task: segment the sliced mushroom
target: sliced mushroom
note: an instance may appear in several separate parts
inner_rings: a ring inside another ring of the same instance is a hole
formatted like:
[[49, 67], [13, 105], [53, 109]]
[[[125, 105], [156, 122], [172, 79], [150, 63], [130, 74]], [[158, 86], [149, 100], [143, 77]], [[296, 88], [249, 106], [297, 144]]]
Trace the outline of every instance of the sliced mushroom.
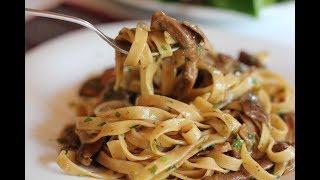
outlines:
[[286, 143], [282, 142], [277, 142], [279, 143], [274, 144], [272, 148], [272, 151], [277, 152], [283, 151], [284, 150], [288, 148], [290, 146]]
[[225, 143], [220, 143], [215, 145], [214, 148], [214, 152], [217, 152], [224, 153], [232, 150], [232, 148], [229, 142], [223, 142]]
[[200, 69], [195, 83], [194, 88], [199, 88], [206, 87], [212, 84], [212, 77], [210, 73], [206, 71], [201, 70]]
[[94, 77], [96, 78], [92, 78], [86, 81], [80, 89], [79, 94], [80, 96], [89, 97], [95, 97], [99, 96], [101, 92], [103, 89], [103, 84], [102, 86], [100, 77]]
[[252, 151], [251, 155], [253, 159], [258, 160], [264, 157], [265, 153], [260, 151], [257, 147], [257, 144], [255, 144]]
[[105, 87], [109, 84], [111, 80], [115, 78], [115, 73], [114, 68], [108, 68], [110, 69], [106, 69], [103, 73], [100, 79], [101, 83], [101, 85]]
[[243, 101], [242, 100], [241, 104], [244, 114], [248, 116], [248, 117], [254, 121], [265, 122], [267, 122], [269, 119], [268, 115], [263, 109], [263, 108], [253, 101], [247, 100]]
[[154, 30], [163, 31], [167, 31], [178, 43], [180, 47], [184, 50], [185, 50], [186, 56], [187, 57], [192, 61], [198, 61], [198, 55], [196, 50], [196, 46], [197, 44], [194, 35], [188, 28], [184, 26], [174, 19], [168, 16], [162, 12], [161, 11], [157, 11], [152, 15], [151, 24], [151, 29]]
[[173, 53], [178, 53], [183, 51], [183, 55], [185, 59], [185, 63], [183, 67], [183, 72], [178, 75], [177, 79], [177, 83], [175, 88], [174, 95], [180, 99], [183, 99], [187, 95], [188, 95], [195, 83], [198, 72], [196, 65], [200, 59], [200, 55], [197, 51], [197, 44], [195, 36], [186, 26], [184, 26], [171, 17], [165, 15], [163, 12], [158, 11], [153, 14], [151, 22], [151, 29], [153, 30], [166, 31], [178, 42], [180, 49]]
[[78, 161], [82, 164], [86, 166], [88, 166], [90, 165], [92, 161], [92, 157], [101, 149], [104, 143], [106, 138], [104, 137], [93, 143], [87, 144], [82, 144], [80, 148], [79, 148], [77, 152], [77, 156], [76, 156]]
[[196, 66], [196, 62], [188, 61], [184, 64], [183, 71], [177, 78], [177, 82], [174, 89], [173, 95], [179, 99], [181, 100], [185, 98], [190, 92], [190, 91], [194, 85], [198, 74], [198, 70]]
[[295, 144], [295, 113], [293, 112], [289, 113], [285, 113], [283, 116], [283, 119], [284, 121], [287, 125], [289, 130], [286, 138], [286, 142], [289, 143], [289, 144], [294, 146]]
[[204, 48], [208, 51], [213, 52], [213, 48], [210, 43], [208, 39], [201, 29], [196, 25], [194, 25], [186, 21], [184, 21], [183, 24], [184, 25], [189, 28], [194, 32], [199, 35], [202, 39], [204, 43]]
[[61, 133], [58, 139], [57, 140], [60, 145], [62, 145], [62, 149], [78, 149], [80, 145], [80, 141], [78, 136], [75, 132], [75, 126], [76, 125], [72, 124], [67, 126], [61, 131]]
[[265, 67], [264, 66], [258, 58], [254, 56], [249, 54], [249, 53], [242, 51], [241, 51], [239, 55], [239, 59], [238, 60], [243, 63], [249, 66], [261, 67]]
[[231, 72], [232, 72], [234, 65], [235, 61], [236, 62], [232, 57], [225, 54], [219, 53], [216, 59], [215, 58], [215, 62], [214, 66], [220, 70], [221, 70], [223, 74], [227, 74]]

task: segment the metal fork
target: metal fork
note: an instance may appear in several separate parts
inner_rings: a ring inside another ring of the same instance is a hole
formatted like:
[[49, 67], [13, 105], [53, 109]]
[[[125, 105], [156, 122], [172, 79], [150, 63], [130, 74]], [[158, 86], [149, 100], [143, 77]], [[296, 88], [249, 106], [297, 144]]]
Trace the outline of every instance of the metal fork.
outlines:
[[[25, 8], [25, 12], [26, 12], [32, 15], [37, 16], [55, 19], [62, 20], [75, 23], [83, 26], [88, 28], [92, 30], [97, 34], [105, 41], [116, 50], [124, 54], [128, 54], [129, 48], [127, 44], [121, 44], [121, 43], [114, 40], [114, 39], [107, 36], [100, 30], [93, 25], [87, 21], [73, 16], [57, 13], [41, 10], [32, 9], [28, 8]], [[151, 54], [154, 56], [160, 55], [158, 54], [160, 53], [156, 52]], [[173, 51], [177, 50], [177, 47], [175, 47], [174, 46]]]

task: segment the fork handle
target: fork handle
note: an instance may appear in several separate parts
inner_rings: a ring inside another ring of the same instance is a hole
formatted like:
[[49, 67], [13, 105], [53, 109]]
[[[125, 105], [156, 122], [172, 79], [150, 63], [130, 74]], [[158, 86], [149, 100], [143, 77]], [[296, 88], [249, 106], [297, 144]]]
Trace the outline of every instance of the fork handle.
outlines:
[[86, 27], [94, 31], [103, 39], [110, 45], [115, 49], [121, 52], [121, 53], [128, 54], [128, 52], [122, 49], [115, 44], [114, 43], [113, 39], [109, 37], [104, 34], [98, 29], [92, 25], [92, 24], [87, 21], [73, 16], [57, 13], [42, 10], [38, 10], [29, 8], [25, 8], [25, 12], [30, 13], [31, 15], [49, 18], [54, 19], [62, 20], [72, 22]]

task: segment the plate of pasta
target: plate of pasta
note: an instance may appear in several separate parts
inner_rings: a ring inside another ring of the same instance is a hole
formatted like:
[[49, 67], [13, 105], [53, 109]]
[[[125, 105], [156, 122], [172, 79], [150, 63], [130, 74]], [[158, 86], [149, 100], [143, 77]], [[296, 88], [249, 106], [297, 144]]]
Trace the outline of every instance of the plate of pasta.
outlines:
[[82, 30], [64, 35], [33, 49], [26, 54], [25, 67], [25, 97], [26, 129], [25, 134], [26, 150], [26, 179], [74, 179], [85, 178], [108, 179], [269, 179], [294, 179], [295, 153], [295, 134], [294, 69], [295, 63], [294, 48], [281, 46], [272, 43], [233, 34], [207, 29], [203, 29], [186, 21], [180, 22], [157, 10], [152, 16], [151, 20], [138, 22], [124, 22], [113, 24], [101, 25], [101, 29], [129, 47], [128, 55], [113, 50], [91, 32]]

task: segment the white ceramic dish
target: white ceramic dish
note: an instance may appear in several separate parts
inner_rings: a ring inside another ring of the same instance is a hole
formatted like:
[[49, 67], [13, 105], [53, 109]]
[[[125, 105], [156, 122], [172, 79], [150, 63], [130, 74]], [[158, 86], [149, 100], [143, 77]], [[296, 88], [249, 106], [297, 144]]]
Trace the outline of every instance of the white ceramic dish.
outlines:
[[[69, 108], [68, 103], [76, 97], [77, 89], [85, 79], [92, 75], [101, 73], [107, 67], [113, 66], [114, 62], [114, 52], [112, 48], [105, 44], [97, 35], [90, 31], [80, 30], [59, 37], [43, 44], [27, 52], [25, 59], [25, 113], [26, 117], [25, 122], [25, 157], [26, 179], [33, 180], [79, 179], [81, 177], [76, 177], [65, 175], [61, 172], [55, 161], [58, 154], [56, 139], [60, 131], [66, 123], [70, 123], [73, 116], [73, 111]], [[218, 51], [229, 53], [236, 56], [241, 48], [253, 52], [264, 50], [270, 51], [270, 61], [267, 63], [268, 67], [282, 75], [294, 86], [295, 84], [295, 56], [294, 49], [266, 42], [217, 31], [204, 30], [208, 37]], [[100, 27], [105, 33], [114, 37], [123, 26], [134, 27], [136, 23], [130, 22], [104, 25]], [[294, 179], [294, 175], [284, 177], [284, 179]]]

